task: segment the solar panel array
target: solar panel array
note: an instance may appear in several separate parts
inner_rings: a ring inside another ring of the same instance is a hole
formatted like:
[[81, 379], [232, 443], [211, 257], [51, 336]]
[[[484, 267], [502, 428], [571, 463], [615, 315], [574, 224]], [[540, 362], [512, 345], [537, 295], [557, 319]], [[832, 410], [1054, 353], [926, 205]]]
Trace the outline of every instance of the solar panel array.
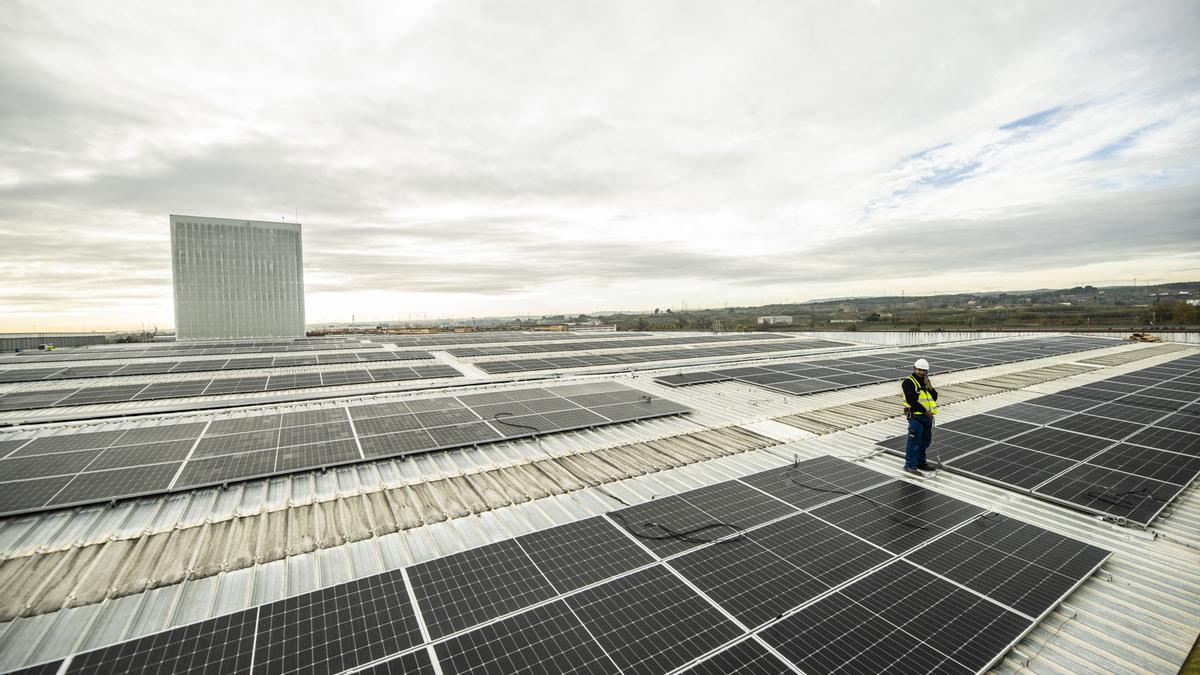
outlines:
[[290, 352], [329, 351], [352, 349], [361, 350], [382, 348], [382, 345], [364, 344], [358, 341], [341, 341], [333, 343], [325, 342], [293, 344], [257, 343], [239, 345], [232, 343], [215, 345], [211, 343], [168, 345], [148, 345], [141, 349], [115, 348], [99, 348], [57, 349], [53, 351], [26, 351], [18, 354], [0, 355], [0, 362], [46, 362], [92, 360], [127, 359], [180, 356], [204, 356]]
[[454, 348], [447, 350], [453, 355], [459, 357], [471, 357], [568, 351], [580, 351], [602, 349], [632, 348], [689, 344], [703, 344], [737, 342], [751, 342], [763, 340], [782, 339], [782, 335], [763, 333], [744, 333], [728, 335], [708, 335], [628, 339], [580, 340], [574, 342], [523, 344]]
[[26, 389], [0, 395], [0, 411], [47, 408], [203, 396], [211, 396], [358, 384], [461, 377], [462, 373], [451, 366], [439, 364], [409, 366], [381, 366], [344, 370], [181, 380], [151, 383], [121, 384], [66, 388]]
[[807, 350], [848, 346], [844, 343], [813, 339], [798, 341], [758, 341], [724, 346], [657, 350], [623, 353], [517, 359], [480, 362], [472, 364], [490, 374], [566, 369], [597, 366], [629, 365], [670, 360], [746, 355], [787, 351]]
[[726, 381], [746, 383], [789, 394], [806, 394], [895, 380], [912, 371], [912, 364], [919, 358], [929, 359], [935, 374], [1052, 356], [1079, 351], [1113, 346], [1120, 343], [1110, 339], [1069, 336], [1047, 338], [1033, 338], [996, 343], [942, 347], [877, 354], [865, 354], [824, 359], [799, 363], [784, 363], [685, 373], [655, 378], [656, 382], [670, 386], [684, 386]]
[[616, 383], [596, 383], [397, 401], [214, 420], [210, 423], [189, 421], [124, 430], [114, 424], [83, 433], [49, 434], [23, 438], [21, 433], [0, 434], [0, 515], [106, 501], [118, 498], [181, 490], [337, 465], [689, 412], [688, 408]]
[[581, 339], [601, 339], [624, 338], [649, 335], [641, 332], [586, 332], [578, 333], [553, 331], [549, 332], [536, 332], [487, 331], [475, 333], [454, 333], [403, 335], [379, 335], [361, 336], [370, 341], [395, 344], [399, 346], [426, 347], [437, 345], [451, 345], [517, 342], [551, 341], [568, 342]]
[[[685, 667], [689, 673], [788, 672], [793, 664], [807, 673], [884, 672], [978, 673], [990, 666], [1107, 559], [1109, 552], [832, 458], [823, 457], [639, 505], [68, 657], [65, 673], [131, 672], [197, 672], [217, 662], [228, 673], [337, 672], [433, 672], [434, 659], [442, 673], [587, 672], [665, 673]], [[725, 531], [706, 531], [718, 522]]]
[[184, 361], [145, 361], [107, 365], [69, 366], [64, 365], [45, 368], [29, 368], [0, 370], [0, 383], [107, 377], [136, 376], [190, 372], [256, 369], [390, 361], [426, 360], [434, 358], [430, 353], [421, 351], [397, 351], [377, 349], [373, 351], [348, 351], [257, 357], [243, 357], [228, 359], [200, 359]]
[[[954, 421], [937, 427], [930, 454], [949, 469], [1090, 512], [1147, 526], [1200, 472], [1200, 355], [1195, 355]], [[879, 443], [894, 453], [903, 454], [906, 437], [900, 436]]]

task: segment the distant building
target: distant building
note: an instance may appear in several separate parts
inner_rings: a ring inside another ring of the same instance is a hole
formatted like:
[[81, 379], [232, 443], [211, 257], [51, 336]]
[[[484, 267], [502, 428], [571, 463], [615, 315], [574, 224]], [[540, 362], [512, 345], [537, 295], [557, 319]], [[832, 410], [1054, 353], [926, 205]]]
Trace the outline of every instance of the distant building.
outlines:
[[615, 332], [618, 328], [614, 325], [593, 325], [577, 325], [571, 326], [570, 330], [577, 332], [597, 333], [600, 332]]
[[297, 223], [269, 222], [175, 215], [170, 215], [176, 336], [178, 340], [284, 337], [302, 337], [304, 333], [304, 297], [301, 228]]
[[764, 316], [758, 317], [757, 322], [760, 325], [791, 325], [793, 322], [793, 317], [789, 316]]

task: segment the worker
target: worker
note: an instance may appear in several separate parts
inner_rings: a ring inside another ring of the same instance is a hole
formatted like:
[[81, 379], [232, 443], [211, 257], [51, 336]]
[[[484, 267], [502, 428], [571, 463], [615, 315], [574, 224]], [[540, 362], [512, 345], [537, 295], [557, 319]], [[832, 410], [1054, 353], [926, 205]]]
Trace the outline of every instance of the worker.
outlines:
[[931, 443], [935, 416], [937, 412], [937, 402], [938, 394], [928, 377], [929, 365], [927, 359], [921, 358], [914, 363], [914, 372], [901, 381], [905, 415], [908, 420], [908, 434], [905, 453], [904, 472], [919, 475], [920, 471], [930, 471], [934, 469], [926, 460], [926, 452]]

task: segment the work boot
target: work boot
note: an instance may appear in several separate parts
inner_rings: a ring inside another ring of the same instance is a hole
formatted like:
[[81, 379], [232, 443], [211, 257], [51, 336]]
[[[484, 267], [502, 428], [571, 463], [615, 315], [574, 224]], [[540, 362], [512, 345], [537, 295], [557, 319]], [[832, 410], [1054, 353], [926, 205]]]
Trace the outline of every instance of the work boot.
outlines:
[[919, 464], [916, 468], [921, 471], [935, 471], [938, 469], [926, 462]]
[[914, 475], [920, 475], [920, 471], [916, 468], [904, 466], [903, 468], [903, 472]]

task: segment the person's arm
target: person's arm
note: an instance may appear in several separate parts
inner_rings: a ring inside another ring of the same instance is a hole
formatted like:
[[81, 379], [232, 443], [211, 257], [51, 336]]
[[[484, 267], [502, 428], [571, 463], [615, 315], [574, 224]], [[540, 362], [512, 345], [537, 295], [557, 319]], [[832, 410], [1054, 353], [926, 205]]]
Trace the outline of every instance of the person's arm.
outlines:
[[930, 394], [933, 400], [936, 401], [938, 398], [938, 392], [933, 386], [929, 377], [926, 375], [923, 383], [924, 387]]
[[909, 379], [902, 380], [902, 390], [905, 398], [906, 406], [914, 412], [926, 413], [926, 409], [919, 402], [916, 388], [913, 382]]

